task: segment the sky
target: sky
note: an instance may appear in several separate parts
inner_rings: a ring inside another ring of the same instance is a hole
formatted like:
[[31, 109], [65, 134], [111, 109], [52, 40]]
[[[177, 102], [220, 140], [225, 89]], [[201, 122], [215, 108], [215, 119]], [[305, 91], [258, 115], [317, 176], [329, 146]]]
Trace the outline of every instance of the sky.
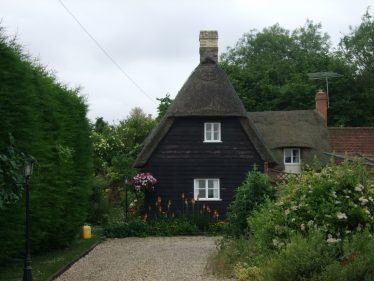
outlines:
[[[31, 56], [35, 57], [57, 76], [58, 80], [72, 88], [81, 87], [81, 94], [85, 97], [89, 107], [88, 118], [93, 121], [99, 116], [111, 123], [116, 123], [128, 116], [132, 108], [139, 107], [146, 113], [157, 117], [158, 98], [164, 97], [168, 92], [173, 99], [199, 62], [199, 30], [217, 30], [219, 35], [219, 53], [223, 52], [229, 47], [233, 47], [243, 34], [254, 29], [261, 30], [276, 23], [289, 30], [303, 26], [307, 19], [322, 24], [322, 30], [330, 35], [333, 45], [337, 44], [342, 35], [349, 33], [349, 26], [356, 26], [360, 24], [362, 16], [370, 5], [374, 9], [374, 0], [248, 0], [132, 0], [0, 0], [0, 24], [9, 36], [17, 35], [18, 41]], [[80, 22], [78, 24], [71, 14]]]

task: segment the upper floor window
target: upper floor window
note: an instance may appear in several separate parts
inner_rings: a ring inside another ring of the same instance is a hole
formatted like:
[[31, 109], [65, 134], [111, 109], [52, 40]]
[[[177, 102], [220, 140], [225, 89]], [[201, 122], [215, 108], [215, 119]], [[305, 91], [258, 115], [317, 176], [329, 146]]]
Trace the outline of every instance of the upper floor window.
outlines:
[[221, 142], [221, 123], [220, 123], [216, 122], [218, 123], [204, 123], [204, 142]]
[[301, 161], [300, 156], [300, 148], [285, 148], [284, 151], [284, 163], [287, 164], [300, 164]]
[[194, 197], [195, 199], [199, 198], [199, 200], [220, 200], [220, 180], [216, 178], [209, 178], [207, 179], [194, 179]]

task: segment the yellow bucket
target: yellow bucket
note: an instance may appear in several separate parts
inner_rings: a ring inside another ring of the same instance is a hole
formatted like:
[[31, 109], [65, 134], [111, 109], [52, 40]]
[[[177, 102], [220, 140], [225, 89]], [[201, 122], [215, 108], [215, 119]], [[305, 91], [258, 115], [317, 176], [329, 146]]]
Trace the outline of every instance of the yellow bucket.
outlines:
[[90, 239], [92, 235], [91, 234], [91, 226], [85, 225], [83, 227], [82, 225], [81, 232], [81, 238], [84, 239]]

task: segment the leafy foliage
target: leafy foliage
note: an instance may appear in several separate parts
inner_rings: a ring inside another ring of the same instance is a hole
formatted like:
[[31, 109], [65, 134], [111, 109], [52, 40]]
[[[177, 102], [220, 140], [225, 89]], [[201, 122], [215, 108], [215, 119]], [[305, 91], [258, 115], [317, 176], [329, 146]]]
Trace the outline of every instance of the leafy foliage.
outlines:
[[[329, 114], [329, 124], [336, 126], [340, 125], [351, 126], [373, 125], [372, 114], [373, 85], [369, 77], [373, 76], [373, 69], [366, 66], [357, 65], [359, 58], [364, 56], [366, 60], [372, 61], [370, 39], [373, 34], [373, 22], [371, 17], [367, 15], [363, 19], [363, 23], [349, 35], [342, 39], [341, 52], [332, 52], [329, 36], [321, 31], [321, 24], [316, 24], [308, 20], [304, 26], [291, 31], [283, 28], [277, 24], [259, 31], [253, 30], [243, 35], [234, 48], [228, 48], [227, 52], [222, 54], [220, 65], [226, 71], [233, 85], [248, 111], [283, 110], [291, 110], [310, 109], [314, 108], [314, 96], [317, 89], [327, 87], [324, 80], [309, 80], [307, 74], [313, 72], [330, 71], [342, 74], [344, 77], [329, 80], [330, 103]], [[365, 80], [354, 74], [356, 68], [365, 68]]]
[[21, 153], [16, 151], [16, 149], [14, 146], [14, 139], [10, 133], [9, 138], [9, 145], [5, 149], [4, 153], [0, 154], [0, 209], [7, 207], [16, 202], [21, 198], [23, 189], [22, 181], [23, 181], [22, 169], [24, 164], [25, 156]]
[[247, 176], [243, 183], [240, 185], [236, 191], [234, 199], [230, 204], [228, 208], [227, 218], [229, 222], [227, 226], [227, 233], [231, 235], [238, 236], [246, 234], [248, 230], [247, 218], [255, 208], [259, 206], [267, 197], [271, 197], [274, 193], [268, 177], [257, 170], [253, 170], [247, 174]]
[[160, 103], [157, 108], [158, 114], [156, 121], [158, 121], [159, 122], [166, 113], [169, 107], [173, 101], [170, 97], [170, 95], [168, 92], [164, 98], [157, 98], [157, 99]]
[[332, 164], [324, 168], [320, 172], [310, 171], [303, 172], [300, 180], [294, 180], [279, 187], [280, 191], [275, 202], [268, 201], [249, 218], [249, 225], [260, 249], [265, 251], [285, 247], [292, 233], [308, 233], [308, 231], [317, 229], [323, 233], [328, 242], [337, 243], [343, 238], [365, 227], [372, 227], [374, 222], [374, 193], [370, 186], [370, 182], [364, 167], [356, 163], [345, 162], [340, 165]]
[[[38, 164], [34, 171], [31, 184], [31, 213], [32, 225], [31, 229], [32, 249], [34, 253], [66, 246], [75, 236], [79, 227], [85, 220], [90, 189], [91, 169], [91, 143], [89, 137], [89, 124], [86, 118], [87, 107], [84, 100], [79, 94], [79, 89], [69, 89], [64, 85], [60, 84], [53, 75], [37, 62], [28, 57], [15, 41], [6, 38], [0, 30], [0, 115], [2, 119], [0, 126], [0, 153], [8, 157], [5, 162], [13, 161], [19, 152], [33, 156]], [[2, 230], [0, 234], [0, 262], [17, 257], [21, 257], [23, 248], [24, 206], [23, 200], [19, 200], [10, 207], [0, 211], [0, 223]], [[14, 137], [14, 145], [18, 152], [14, 154], [9, 146], [9, 133]], [[6, 178], [0, 185], [9, 189], [15, 188]], [[7, 169], [6, 173], [14, 173], [4, 166], [2, 161], [2, 169]], [[12, 164], [13, 168], [17, 168], [18, 164]], [[20, 179], [13, 178], [13, 182]]]
[[182, 218], [167, 218], [155, 220], [148, 222], [140, 220], [133, 220], [128, 222], [117, 224], [110, 225], [106, 226], [104, 230], [104, 234], [108, 237], [112, 238], [131, 237], [144, 237], [152, 235], [159, 236], [187, 235], [195, 235], [200, 233], [198, 228], [196, 224], [191, 223], [189, 219], [181, 217]]

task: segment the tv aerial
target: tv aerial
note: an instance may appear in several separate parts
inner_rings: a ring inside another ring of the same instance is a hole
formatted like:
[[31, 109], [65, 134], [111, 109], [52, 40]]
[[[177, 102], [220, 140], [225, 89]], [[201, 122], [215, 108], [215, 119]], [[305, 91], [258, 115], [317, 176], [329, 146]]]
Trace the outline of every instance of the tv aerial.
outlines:
[[310, 80], [325, 80], [326, 82], [326, 91], [328, 103], [328, 109], [329, 107], [329, 88], [328, 83], [329, 85], [329, 79], [334, 78], [342, 77], [343, 75], [333, 72], [317, 72], [313, 73], [309, 73], [307, 74]]

